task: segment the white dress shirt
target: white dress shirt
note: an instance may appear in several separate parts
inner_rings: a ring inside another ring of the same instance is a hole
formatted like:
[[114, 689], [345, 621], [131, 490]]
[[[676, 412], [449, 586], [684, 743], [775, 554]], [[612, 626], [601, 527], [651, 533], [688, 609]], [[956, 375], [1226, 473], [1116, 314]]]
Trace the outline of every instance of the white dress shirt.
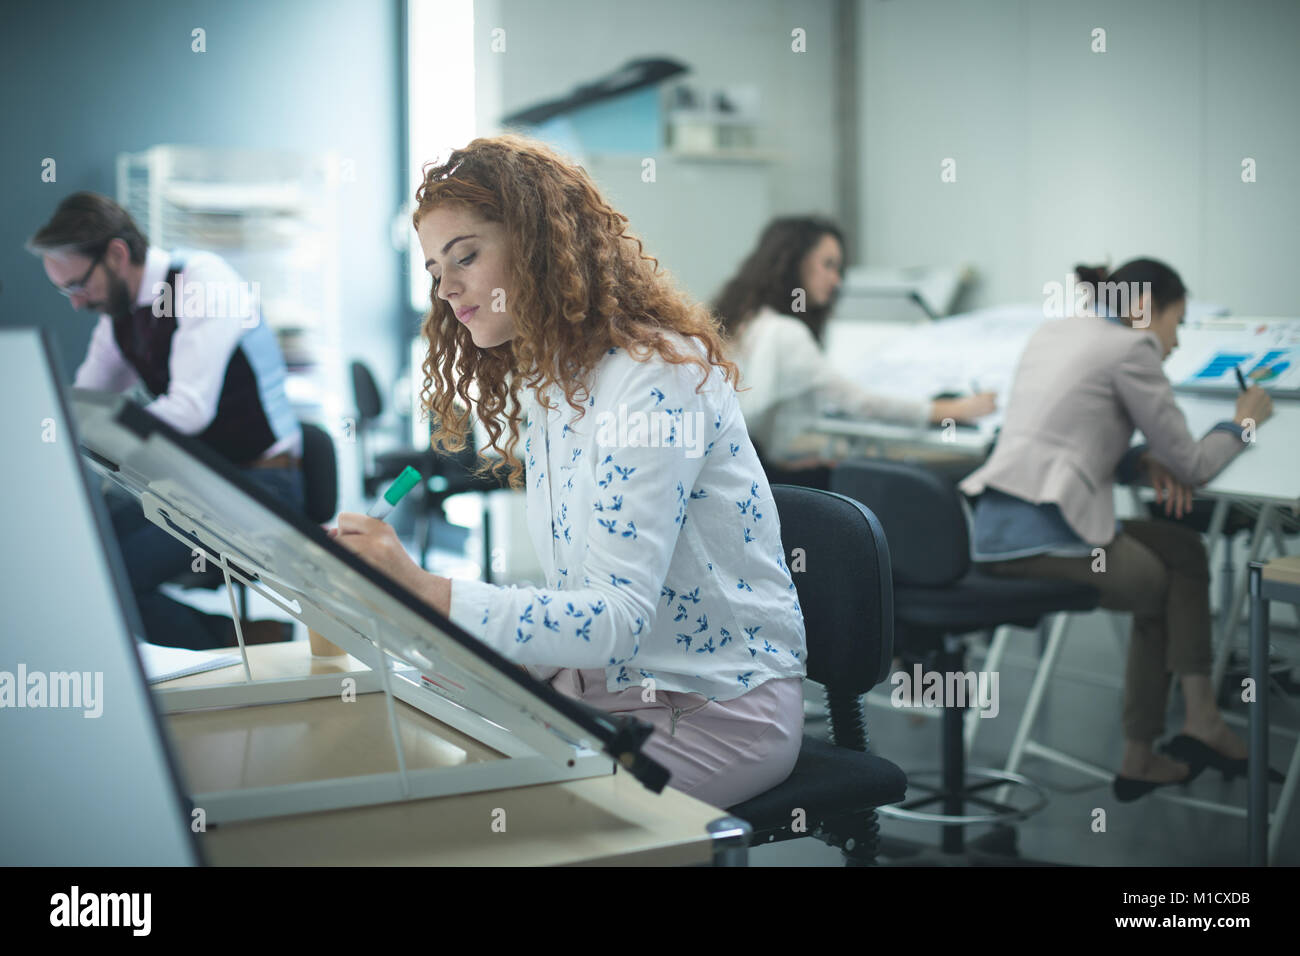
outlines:
[[806, 323], [765, 306], [739, 328], [731, 357], [742, 370], [740, 405], [751, 436], [771, 463], [813, 456], [834, 459], [844, 456], [839, 444], [828, 436], [809, 431], [812, 421], [830, 412], [919, 427], [928, 421], [930, 403], [867, 392], [842, 375], [826, 357]]
[[593, 371], [581, 419], [554, 386], [547, 394], [555, 408], [548, 412], [528, 389], [523, 394], [528, 421], [522, 445], [526, 463], [528, 526], [546, 576], [546, 587], [505, 587], [461, 579], [452, 582], [450, 618], [515, 662], [553, 668], [606, 668], [608, 691], [652, 681], [658, 690], [691, 692], [717, 700], [732, 699], [770, 679], [804, 676], [805, 639], [801, 608], [784, 556], [776, 508], [738, 408], [735, 391], [715, 367], [698, 393], [703, 371], [697, 364], [669, 364], [655, 356], [639, 361], [622, 349], [611, 349]]
[[[170, 346], [168, 391], [148, 404], [146, 410], [181, 433], [195, 436], [205, 430], [215, 418], [228, 364], [251, 320], [262, 321], [262, 316], [247, 317], [236, 308], [240, 276], [217, 255], [203, 252], [187, 252], [179, 284], [199, 289], [224, 286], [229, 307], [219, 310], [196, 309], [193, 315], [180, 304], [173, 303], [177, 324]], [[123, 356], [114, 337], [112, 317], [102, 313], [92, 334], [87, 353], [74, 378], [75, 387], [118, 392], [130, 389], [139, 377]], [[155, 299], [155, 288], [166, 280], [172, 254], [152, 246], [148, 247], [139, 289], [132, 308], [150, 307]], [[296, 428], [262, 453], [265, 459], [286, 452], [301, 456], [301, 432]]]

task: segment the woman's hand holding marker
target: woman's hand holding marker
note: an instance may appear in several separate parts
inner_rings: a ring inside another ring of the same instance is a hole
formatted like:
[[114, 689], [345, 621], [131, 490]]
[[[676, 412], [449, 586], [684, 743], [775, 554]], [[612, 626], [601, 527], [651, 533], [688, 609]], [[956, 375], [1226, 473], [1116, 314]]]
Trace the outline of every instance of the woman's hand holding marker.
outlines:
[[422, 481], [422, 476], [419, 471], [408, 465], [387, 490], [376, 501], [367, 512], [368, 517], [385, 520], [404, 496]]
[[408, 554], [393, 528], [384, 521], [400, 500], [423, 480], [420, 472], [408, 466], [368, 511], [366, 515], [339, 513], [337, 527], [329, 530], [329, 535], [375, 568], [416, 594], [444, 615], [449, 614], [450, 598], [450, 580], [424, 572]]

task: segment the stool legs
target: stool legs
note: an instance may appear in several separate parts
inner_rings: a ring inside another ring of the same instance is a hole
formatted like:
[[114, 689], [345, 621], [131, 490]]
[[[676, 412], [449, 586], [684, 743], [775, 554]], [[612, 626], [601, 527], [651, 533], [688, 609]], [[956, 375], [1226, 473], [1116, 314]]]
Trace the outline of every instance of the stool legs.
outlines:
[[[1010, 639], [1010, 626], [1004, 625], [995, 629], [988, 653], [984, 662], [983, 671], [990, 674], [999, 672], [1006, 647]], [[981, 724], [981, 719], [976, 712], [968, 712], [965, 723], [964, 732], [965, 751], [968, 757], [971, 752], [976, 735]]]
[[[966, 781], [966, 755], [964, 741], [964, 720], [967, 708], [948, 701], [942, 716], [942, 768], [941, 779], [944, 792], [943, 811], [945, 815], [960, 816], [964, 813], [964, 789]], [[938, 652], [935, 669], [941, 674], [957, 673], [964, 670], [964, 644], [959, 636], [944, 636], [942, 650]], [[964, 852], [964, 826], [950, 825], [942, 828], [941, 849], [946, 853], [959, 854]]]
[[[965, 827], [985, 824], [1004, 825], [1011, 820], [1026, 819], [1046, 806], [1047, 800], [1042, 788], [1022, 776], [981, 768], [968, 768], [965, 741], [965, 722], [970, 708], [967, 695], [956, 689], [943, 701], [941, 720], [941, 765], [937, 771], [917, 771], [909, 783], [909, 792], [918, 791], [920, 795], [879, 809], [878, 813], [885, 818], [940, 825], [941, 831], [940, 849], [945, 856], [963, 855], [967, 852], [964, 837]], [[960, 635], [944, 635], [939, 647], [932, 650], [926, 661], [927, 671], [939, 675], [945, 687], [952, 687], [949, 678], [964, 677], [966, 660], [964, 643]], [[1037, 804], [1026, 808], [1011, 807], [1002, 796], [991, 801], [985, 794], [995, 788], [1009, 789], [1014, 786], [1024, 787], [1037, 796]], [[922, 783], [918, 777], [938, 774], [938, 787]], [[937, 804], [943, 809], [938, 813], [924, 812], [923, 807]], [[971, 813], [966, 810], [968, 803], [983, 808]]]
[[[1039, 663], [1030, 691], [1029, 697], [1004, 770], [1010, 773], [1017, 772], [1030, 734], [1039, 712], [1047, 686], [1053, 675], [1057, 665], [1068, 621], [1068, 614], [1054, 614], [1044, 654]], [[1005, 799], [1004, 791], [998, 799]]]
[[[1243, 576], [1237, 576], [1232, 594], [1232, 599], [1223, 610], [1224, 615], [1220, 624], [1219, 644], [1216, 651], [1211, 674], [1211, 686], [1217, 691], [1221, 687], [1242, 611], [1246, 604], [1247, 592], [1247, 579]], [[1246, 567], [1259, 560], [1263, 546], [1274, 517], [1276, 506], [1263, 505], [1252, 533], [1250, 545], [1246, 560]], [[1225, 547], [1230, 547], [1230, 543], [1225, 541]]]

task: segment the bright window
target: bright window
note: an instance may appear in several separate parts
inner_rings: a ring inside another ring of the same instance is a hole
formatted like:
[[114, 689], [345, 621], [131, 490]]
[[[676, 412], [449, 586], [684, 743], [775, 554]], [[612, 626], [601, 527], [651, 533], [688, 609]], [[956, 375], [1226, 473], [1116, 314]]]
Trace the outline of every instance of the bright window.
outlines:
[[[415, 190], [423, 180], [423, 167], [431, 161], [443, 161], [452, 149], [466, 145], [475, 135], [474, 0], [408, 0], [408, 81], [409, 179], [406, 192], [409, 209], [413, 211]], [[410, 298], [413, 309], [425, 314], [430, 304], [431, 280], [424, 268], [424, 259], [414, 230], [409, 228]]]

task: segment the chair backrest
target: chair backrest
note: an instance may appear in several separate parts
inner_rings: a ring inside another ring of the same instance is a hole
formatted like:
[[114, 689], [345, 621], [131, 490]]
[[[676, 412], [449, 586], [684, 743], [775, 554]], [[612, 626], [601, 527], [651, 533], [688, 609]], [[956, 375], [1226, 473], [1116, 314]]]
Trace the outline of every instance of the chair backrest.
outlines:
[[839, 463], [832, 473], [830, 489], [864, 504], [877, 516], [888, 539], [895, 584], [908, 586], [939, 587], [947, 585], [965, 576], [970, 568], [970, 546], [966, 519], [957, 491], [952, 484], [921, 466], [877, 459], [851, 459]]
[[351, 365], [351, 371], [355, 403], [363, 427], [381, 415], [383, 408], [383, 403], [373, 375], [365, 364], [355, 360]]
[[829, 687], [861, 695], [889, 676], [893, 650], [893, 596], [889, 549], [879, 522], [869, 509], [847, 497], [822, 490], [786, 485], [773, 485], [772, 491], [780, 522], [782, 541], [805, 620], [808, 678]]
[[336, 452], [332, 438], [325, 430], [316, 425], [302, 423], [303, 445], [302, 472], [306, 514], [313, 522], [324, 523], [333, 518], [337, 507], [338, 485]]

